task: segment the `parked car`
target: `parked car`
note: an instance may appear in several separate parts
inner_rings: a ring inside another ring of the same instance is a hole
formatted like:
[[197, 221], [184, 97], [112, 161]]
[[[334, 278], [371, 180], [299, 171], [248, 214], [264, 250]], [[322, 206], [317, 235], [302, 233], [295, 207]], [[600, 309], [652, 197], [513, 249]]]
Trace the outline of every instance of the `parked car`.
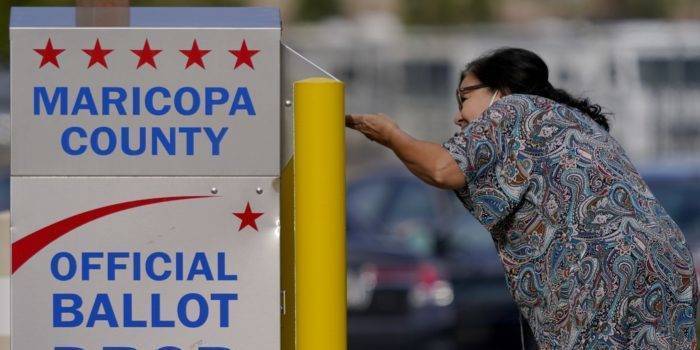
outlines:
[[[393, 251], [387, 251], [384, 247], [375, 251], [371, 257], [361, 256], [349, 248], [348, 256], [353, 274], [362, 276], [364, 269], [353, 266], [363, 266], [370, 271], [377, 271], [382, 269], [374, 265], [361, 265], [365, 260], [379, 261], [384, 265], [394, 264], [403, 255], [408, 255], [420, 262], [413, 265], [414, 271], [420, 271], [420, 266], [432, 266], [443, 273], [452, 290], [452, 307], [457, 313], [451, 325], [451, 338], [453, 343], [460, 346], [475, 346], [493, 348], [520, 348], [520, 328], [517, 309], [507, 289], [503, 268], [490, 235], [463, 207], [451, 191], [440, 190], [424, 184], [403, 168], [389, 168], [366, 176], [348, 185], [347, 211], [349, 220], [349, 247], [361, 238], [352, 238], [351, 234], [364, 239], [382, 241], [382, 246], [389, 245]], [[354, 335], [354, 329], [371, 325], [378, 334], [391, 334], [392, 324], [354, 318], [350, 313], [349, 328], [351, 342]], [[399, 303], [400, 296], [386, 294], [384, 303]], [[362, 278], [349, 278], [349, 292]], [[427, 309], [423, 319], [430, 319], [435, 311]], [[394, 269], [388, 275], [399, 274]], [[367, 251], [367, 246], [359, 251]]]
[[444, 270], [430, 257], [416, 253], [392, 236], [370, 234], [348, 215], [348, 321], [349, 349], [423, 349], [449, 335], [455, 322], [455, 311], [453, 305], [453, 290]]

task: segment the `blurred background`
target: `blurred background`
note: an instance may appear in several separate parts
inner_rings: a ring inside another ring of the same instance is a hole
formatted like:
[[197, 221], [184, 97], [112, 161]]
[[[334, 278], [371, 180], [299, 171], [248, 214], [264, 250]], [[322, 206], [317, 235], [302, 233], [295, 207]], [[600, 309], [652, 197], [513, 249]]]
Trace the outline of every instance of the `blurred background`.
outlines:
[[[263, 0], [233, 1], [219, 0], [185, 1], [131, 0], [132, 6], [274, 6], [282, 9], [284, 41], [346, 83], [348, 113], [383, 112], [393, 117], [405, 131], [419, 138], [442, 143], [458, 129], [450, 122], [457, 108], [453, 92], [464, 64], [487, 51], [503, 46], [523, 47], [539, 54], [549, 66], [551, 83], [576, 95], [588, 97], [613, 114], [611, 134], [621, 142], [654, 192], [684, 232], [696, 258], [700, 262], [700, 48], [700, 2], [693, 0], [543, 0], [305, 0], [283, 1]], [[466, 212], [450, 191], [435, 190], [411, 177], [391, 153], [354, 132], [347, 131], [348, 328], [350, 349], [427, 349], [520, 348], [521, 334], [517, 310], [506, 287], [503, 270], [489, 234]], [[0, 210], [9, 210], [9, 103], [8, 20], [10, 6], [72, 6], [74, 1], [48, 0], [3, 1], [0, 16]], [[8, 220], [6, 212], [0, 218], [0, 349], [9, 348], [7, 253]], [[529, 348], [534, 348], [526, 323], [522, 329]]]

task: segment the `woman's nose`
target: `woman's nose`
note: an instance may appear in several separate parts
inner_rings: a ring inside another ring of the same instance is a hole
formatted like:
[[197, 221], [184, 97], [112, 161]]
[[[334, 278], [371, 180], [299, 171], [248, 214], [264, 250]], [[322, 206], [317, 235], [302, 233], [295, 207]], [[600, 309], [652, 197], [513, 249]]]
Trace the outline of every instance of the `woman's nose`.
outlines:
[[453, 115], [453, 120], [454, 124], [461, 127], [463, 123], [462, 116], [460, 112], [456, 112], [454, 116]]

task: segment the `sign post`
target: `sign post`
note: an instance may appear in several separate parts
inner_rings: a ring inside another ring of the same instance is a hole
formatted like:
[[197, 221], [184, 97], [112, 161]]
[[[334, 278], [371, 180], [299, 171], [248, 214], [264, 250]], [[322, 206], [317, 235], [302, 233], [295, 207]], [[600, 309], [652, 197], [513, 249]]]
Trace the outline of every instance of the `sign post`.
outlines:
[[344, 97], [343, 83], [324, 78], [312, 78], [296, 82], [294, 86], [295, 114], [295, 125], [302, 126], [295, 130], [296, 191], [301, 195], [297, 196], [295, 212], [296, 216], [296, 275], [297, 295], [297, 311], [301, 316], [297, 323], [297, 343], [301, 350], [346, 349], [345, 331], [346, 325], [345, 216], [345, 189], [342, 183], [345, 179], [344, 134], [344, 118], [328, 118], [329, 115], [343, 115]]

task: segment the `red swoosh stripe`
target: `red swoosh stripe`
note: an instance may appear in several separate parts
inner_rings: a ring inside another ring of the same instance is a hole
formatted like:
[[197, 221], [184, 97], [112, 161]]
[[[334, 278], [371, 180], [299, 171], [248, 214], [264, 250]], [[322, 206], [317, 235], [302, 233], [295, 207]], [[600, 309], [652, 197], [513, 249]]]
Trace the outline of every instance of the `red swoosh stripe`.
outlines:
[[189, 199], [216, 197], [214, 196], [176, 196], [172, 197], [161, 197], [122, 202], [90, 210], [64, 219], [42, 228], [12, 243], [12, 274], [16, 271], [33, 256], [54, 241], [72, 230], [95, 220], [114, 213], [137, 207], [166, 202]]

